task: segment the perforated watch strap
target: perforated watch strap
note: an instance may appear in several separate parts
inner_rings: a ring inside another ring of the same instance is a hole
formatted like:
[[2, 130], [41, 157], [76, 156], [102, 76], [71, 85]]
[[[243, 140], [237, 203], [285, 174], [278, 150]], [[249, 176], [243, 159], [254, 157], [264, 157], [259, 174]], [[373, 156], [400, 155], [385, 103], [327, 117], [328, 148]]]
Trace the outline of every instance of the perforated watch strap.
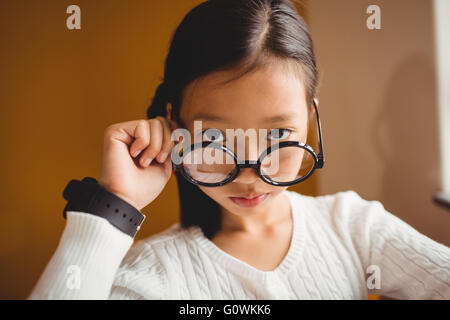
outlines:
[[105, 189], [97, 183], [96, 179], [89, 177], [85, 177], [82, 181], [76, 180], [71, 180], [63, 191], [63, 196], [68, 202], [63, 211], [63, 217], [66, 218], [66, 211], [76, 211], [88, 213], [102, 217], [106, 219], [113, 225], [133, 238], [139, 229], [145, 217], [142, 213], [129, 203]]

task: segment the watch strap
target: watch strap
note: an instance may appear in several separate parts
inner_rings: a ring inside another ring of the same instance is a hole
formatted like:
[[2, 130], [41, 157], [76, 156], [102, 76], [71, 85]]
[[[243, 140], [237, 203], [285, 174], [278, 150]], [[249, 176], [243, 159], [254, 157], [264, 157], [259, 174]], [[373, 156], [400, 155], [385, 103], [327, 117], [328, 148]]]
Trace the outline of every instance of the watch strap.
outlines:
[[88, 213], [105, 218], [113, 225], [120, 230], [132, 237], [137, 233], [145, 217], [142, 213], [129, 203], [104, 188], [92, 177], [85, 177], [82, 181], [76, 180], [71, 180], [63, 191], [63, 196], [68, 202], [63, 211], [63, 217], [66, 218], [66, 211], [75, 211]]

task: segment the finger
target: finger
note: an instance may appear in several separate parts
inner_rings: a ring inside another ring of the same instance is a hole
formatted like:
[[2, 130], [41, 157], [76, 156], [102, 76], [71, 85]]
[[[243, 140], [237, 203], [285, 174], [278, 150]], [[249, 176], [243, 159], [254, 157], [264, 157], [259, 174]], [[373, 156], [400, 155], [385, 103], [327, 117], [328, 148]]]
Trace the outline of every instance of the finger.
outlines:
[[[173, 119], [169, 120], [167, 120], [169, 124], [171, 131], [171, 135], [173, 134], [175, 130], [184, 128], [183, 126], [179, 124], [180, 123]], [[183, 133], [179, 134], [179, 133], [174, 136], [176, 136], [179, 138], [173, 141], [174, 145], [178, 144], [179, 142], [183, 141], [184, 137], [184, 135]], [[172, 140], [172, 137], [171, 138]]]
[[171, 139], [171, 134], [170, 123], [165, 119], [161, 117], [157, 117], [160, 121], [162, 125], [163, 129], [163, 140], [160, 153], [158, 154], [157, 159], [158, 162], [162, 163], [166, 160], [172, 149], [174, 144], [172, 140]]
[[171, 178], [170, 177], [172, 174], [172, 160], [171, 162], [170, 158], [169, 156], [163, 164], [164, 171], [167, 178]]
[[132, 143], [130, 147], [130, 153], [133, 158], [134, 158], [143, 150], [149, 145], [150, 141], [150, 132], [149, 125], [148, 121], [144, 120], [139, 120], [135, 125], [134, 131], [132, 134], [135, 140]]
[[146, 167], [150, 165], [153, 160], [158, 154], [160, 152], [163, 138], [163, 128], [161, 122], [157, 119], [149, 119], [150, 137], [150, 142], [146, 149], [142, 153], [140, 161], [142, 166]]

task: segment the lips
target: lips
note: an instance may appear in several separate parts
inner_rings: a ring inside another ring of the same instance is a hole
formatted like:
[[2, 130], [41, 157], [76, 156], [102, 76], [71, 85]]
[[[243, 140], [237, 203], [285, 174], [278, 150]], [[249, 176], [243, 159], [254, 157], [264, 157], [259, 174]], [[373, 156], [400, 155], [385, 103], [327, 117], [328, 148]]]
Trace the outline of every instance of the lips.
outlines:
[[258, 205], [264, 201], [267, 197], [269, 193], [265, 193], [261, 194], [245, 194], [235, 197], [230, 197], [230, 198], [233, 202], [239, 206], [248, 208], [249, 207], [253, 207]]
[[233, 197], [240, 198], [251, 199], [255, 198], [264, 194], [265, 193], [252, 193], [250, 194], [244, 194], [235, 196]]

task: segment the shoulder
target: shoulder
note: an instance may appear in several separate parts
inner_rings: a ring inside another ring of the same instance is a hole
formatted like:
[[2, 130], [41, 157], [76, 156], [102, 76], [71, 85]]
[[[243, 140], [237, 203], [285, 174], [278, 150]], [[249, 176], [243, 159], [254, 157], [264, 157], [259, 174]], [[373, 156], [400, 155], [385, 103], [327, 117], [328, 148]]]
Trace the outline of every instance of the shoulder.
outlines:
[[313, 206], [318, 207], [323, 209], [326, 208], [330, 209], [333, 205], [344, 202], [348, 204], [356, 202], [363, 202], [367, 201], [360, 196], [356, 191], [352, 190], [340, 191], [335, 193], [325, 194], [317, 196], [305, 195], [292, 190], [286, 190], [288, 196], [292, 200], [297, 204], [301, 203], [308, 206]]
[[308, 196], [299, 194], [291, 191], [290, 194], [294, 204], [301, 208], [299, 211], [303, 216], [307, 225], [315, 230], [318, 228], [328, 234], [333, 234], [342, 239], [347, 239], [360, 244], [366, 243], [368, 246], [370, 241], [380, 236], [388, 234], [391, 229], [392, 232], [399, 231], [411, 231], [412, 228], [393, 214], [386, 210], [382, 203], [377, 200], [370, 200], [363, 197], [357, 192], [353, 190], [347, 190], [318, 196]]
[[306, 217], [306, 222], [325, 229], [343, 239], [349, 238], [355, 245], [363, 250], [377, 248], [381, 250], [386, 244], [390, 245], [396, 242], [401, 242], [403, 247], [406, 244], [431, 248], [438, 246], [440, 251], [449, 251], [444, 245], [434, 241], [420, 232], [412, 226], [389, 211], [385, 207], [379, 200], [371, 200], [367, 199], [354, 190], [348, 190], [314, 197], [297, 194], [291, 194], [298, 202], [303, 201], [304, 213]]
[[377, 200], [369, 200], [361, 196], [360, 194], [353, 190], [347, 190], [318, 196], [303, 195], [293, 191], [287, 191], [294, 203], [305, 208], [305, 214], [313, 215], [328, 219], [337, 220], [334, 222], [347, 223], [355, 223], [372, 222], [367, 220], [369, 217], [388, 218], [399, 219], [387, 211], [386, 210], [381, 202]]
[[344, 204], [348, 206], [361, 205], [361, 204], [366, 205], [370, 202], [378, 202], [374, 201], [367, 200], [359, 195], [356, 191], [352, 190], [339, 191], [335, 193], [325, 194], [317, 196], [304, 195], [292, 190], [286, 190], [289, 196], [296, 201], [300, 202], [301, 201], [306, 202], [310, 205], [322, 207], [329, 209], [336, 205], [344, 205]]

